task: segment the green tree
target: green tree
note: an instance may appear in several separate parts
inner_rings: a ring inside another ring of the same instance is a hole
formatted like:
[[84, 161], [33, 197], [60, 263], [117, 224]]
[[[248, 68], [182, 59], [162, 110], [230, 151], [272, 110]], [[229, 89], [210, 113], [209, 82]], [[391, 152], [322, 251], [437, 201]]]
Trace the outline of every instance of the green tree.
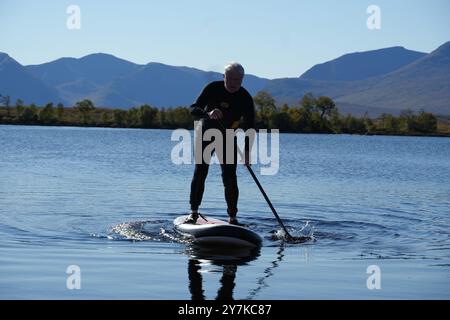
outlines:
[[382, 114], [378, 119], [380, 123], [381, 127], [380, 129], [388, 133], [397, 133], [399, 132], [400, 124], [400, 120], [394, 116], [390, 114]]
[[64, 105], [62, 103], [58, 103], [57, 106], [56, 111], [57, 113], [57, 117], [59, 121], [62, 121], [63, 120], [64, 110]]
[[406, 132], [411, 132], [416, 131], [416, 116], [412, 110], [410, 109], [405, 109], [407, 110], [402, 110], [400, 115], [399, 117], [400, 127], [401, 131]]
[[363, 119], [364, 125], [366, 129], [366, 133], [370, 133], [376, 130], [376, 126], [374, 122], [369, 116], [368, 112], [365, 112]]
[[173, 112], [169, 109], [165, 111], [165, 127], [169, 128], [173, 128], [175, 125], [174, 117]]
[[1, 99], [0, 102], [6, 107], [7, 113], [7, 117], [10, 117], [10, 97], [9, 95], [5, 96], [1, 96], [0, 94]]
[[38, 110], [35, 104], [31, 104], [30, 106], [25, 108], [21, 115], [19, 119], [20, 121], [26, 124], [32, 124], [37, 122], [38, 120]]
[[334, 101], [330, 98], [325, 96], [320, 96], [316, 101], [315, 105], [316, 109], [320, 112], [320, 118], [323, 120], [324, 116], [328, 116], [332, 113], [330, 112], [335, 109], [335, 105]]
[[143, 127], [146, 128], [151, 128], [155, 127], [156, 118], [158, 111], [157, 109], [145, 104], [140, 107], [140, 121]]
[[316, 111], [311, 113], [310, 124], [311, 131], [310, 132], [324, 133], [328, 133], [332, 132], [330, 122], [326, 119], [322, 118], [321, 114]]
[[156, 119], [157, 117], [157, 122], [161, 128], [166, 128], [166, 112], [165, 108], [161, 108], [158, 113]]
[[284, 132], [289, 131], [291, 131], [290, 127], [290, 123], [289, 114], [288, 112], [279, 111], [281, 112], [277, 112], [273, 113], [271, 118], [269, 121], [269, 128], [274, 129], [279, 129], [279, 130]]
[[135, 108], [131, 108], [126, 112], [125, 121], [127, 127], [136, 128], [140, 127], [141, 125], [141, 121], [139, 109]]
[[300, 101], [300, 106], [307, 110], [311, 112], [314, 110], [316, 104], [316, 100], [314, 96], [311, 92], [307, 92], [309, 93], [304, 94], [301, 100]]
[[16, 102], [16, 107], [17, 119], [20, 119], [20, 117], [23, 112], [25, 108], [24, 103], [22, 99], [17, 99]]
[[301, 132], [308, 133], [313, 131], [312, 118], [313, 112], [309, 105], [305, 105], [301, 104], [303, 105], [299, 108], [300, 118], [300, 120], [298, 124], [299, 125], [298, 130], [298, 132]]
[[343, 131], [344, 133], [357, 134], [364, 134], [368, 131], [365, 125], [365, 120], [360, 118], [357, 118], [351, 115], [347, 115], [347, 116], [344, 121], [344, 126]]
[[53, 105], [53, 103], [47, 103], [45, 107], [39, 111], [39, 120], [44, 124], [50, 124], [55, 122], [56, 120], [55, 113]]
[[303, 133], [315, 132], [315, 127], [318, 125], [316, 119], [312, 120], [317, 117], [313, 116], [315, 108], [316, 100], [314, 96], [311, 92], [307, 92], [309, 93], [304, 94], [300, 101], [299, 116], [300, 114], [299, 120], [297, 124], [297, 128], [296, 132], [305, 132]]
[[331, 127], [334, 133], [341, 133], [343, 129], [344, 126], [345, 128], [345, 120], [343, 120], [340, 114], [337, 109], [333, 109], [330, 113], [329, 119]]
[[193, 126], [193, 119], [188, 108], [182, 107], [178, 107], [169, 111], [172, 111], [170, 112], [172, 116], [173, 122], [174, 127], [179, 128], [192, 128]]
[[289, 108], [288, 112], [289, 120], [289, 126], [293, 132], [300, 132], [301, 124], [301, 119], [302, 121], [300, 110], [299, 108]]
[[101, 114], [101, 121], [102, 125], [106, 126], [108, 124], [109, 120], [108, 113], [104, 111]]
[[117, 127], [124, 127], [125, 123], [125, 118], [127, 113], [125, 110], [115, 109], [113, 113], [114, 119], [114, 125]]
[[294, 130], [293, 129], [291, 125], [290, 113], [290, 109], [289, 107], [285, 102], [280, 109], [273, 114], [271, 119], [269, 123], [270, 128], [274, 128], [284, 132], [291, 132]]
[[255, 104], [257, 108], [257, 113], [256, 117], [258, 122], [259, 122], [258, 126], [265, 128], [269, 127], [269, 119], [276, 110], [276, 104], [274, 99], [268, 92], [264, 91], [259, 91], [253, 99]]
[[90, 118], [90, 113], [95, 109], [94, 105], [91, 100], [87, 99], [85, 99], [76, 103], [75, 108], [81, 114], [82, 122], [85, 125], [89, 122]]
[[433, 133], [437, 131], [437, 119], [432, 113], [428, 113], [423, 111], [421, 111], [417, 117], [416, 124], [416, 130], [423, 133]]
[[276, 106], [274, 98], [267, 92], [265, 91], [259, 91], [253, 99], [256, 106], [262, 111], [268, 110], [270, 111], [274, 111], [276, 110]]

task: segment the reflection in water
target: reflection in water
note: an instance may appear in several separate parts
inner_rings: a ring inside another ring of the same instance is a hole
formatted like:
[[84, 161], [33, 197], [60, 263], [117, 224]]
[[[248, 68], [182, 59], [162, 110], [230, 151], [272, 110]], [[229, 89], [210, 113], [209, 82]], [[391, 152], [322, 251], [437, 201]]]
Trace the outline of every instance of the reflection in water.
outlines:
[[192, 246], [190, 249], [190, 258], [188, 264], [189, 288], [192, 300], [204, 300], [203, 280], [201, 274], [201, 267], [205, 262], [214, 265], [222, 267], [222, 276], [220, 282], [220, 287], [217, 293], [216, 300], [233, 300], [233, 290], [235, 286], [235, 280], [237, 268], [238, 266], [245, 265], [249, 262], [255, 260], [260, 254], [260, 248], [244, 248], [234, 249], [220, 248], [222, 249], [196, 246]]
[[274, 274], [273, 270], [278, 267], [284, 256], [284, 243], [281, 243], [278, 251], [277, 252], [277, 256], [276, 260], [272, 261], [272, 265], [264, 270], [264, 276], [260, 277], [257, 282], [258, 286], [256, 289], [250, 291], [250, 292], [247, 298], [249, 300], [253, 299], [262, 289], [268, 287], [267, 280], [269, 278]]

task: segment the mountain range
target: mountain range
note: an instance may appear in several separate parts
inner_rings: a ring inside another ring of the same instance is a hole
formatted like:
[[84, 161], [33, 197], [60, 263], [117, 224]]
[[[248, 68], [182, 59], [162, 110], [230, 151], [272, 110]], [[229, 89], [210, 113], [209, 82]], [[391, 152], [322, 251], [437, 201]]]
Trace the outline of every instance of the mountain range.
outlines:
[[[416, 111], [423, 110], [439, 114], [450, 114], [450, 41], [428, 54], [396, 47], [347, 54], [322, 64], [315, 65], [297, 78], [267, 79], [248, 74], [244, 80], [244, 87], [253, 95], [262, 90], [268, 91], [280, 103], [296, 104], [304, 94], [310, 92], [317, 96], [324, 95], [332, 97], [342, 113], [379, 115], [383, 112], [397, 114], [402, 110], [409, 108]], [[171, 107], [191, 104], [204, 86], [211, 81], [222, 79], [223, 74], [186, 67], [172, 66], [159, 63], [137, 64], [103, 53], [92, 54], [81, 58], [63, 58], [43, 64], [24, 66], [5, 53], [0, 53], [0, 94], [10, 96], [13, 103], [19, 97], [27, 103], [45, 104], [50, 101], [71, 106], [77, 101], [88, 98], [98, 107], [130, 108], [144, 104], [160, 107]]]

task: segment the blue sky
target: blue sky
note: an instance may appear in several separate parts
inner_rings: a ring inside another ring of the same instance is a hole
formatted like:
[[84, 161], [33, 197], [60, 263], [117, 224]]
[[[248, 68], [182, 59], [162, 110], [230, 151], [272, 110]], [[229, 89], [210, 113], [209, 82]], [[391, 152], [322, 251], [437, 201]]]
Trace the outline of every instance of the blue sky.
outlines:
[[[401, 46], [418, 51], [429, 52], [450, 39], [450, 0], [370, 0], [346, 0], [342, 1], [326, 0], [230, 0], [226, 1], [200, 0], [181, 1], [169, 0], [130, 0], [126, 1], [86, 0], [61, 1], [49, 0], [0, 0], [0, 51], [5, 52], [24, 65], [48, 62], [61, 57], [80, 57], [91, 53], [104, 52], [137, 63], [160, 62], [172, 65], [182, 65], [221, 72], [227, 61], [240, 61], [249, 73], [268, 78], [296, 77], [314, 65], [340, 56], [346, 53], [376, 49], [393, 46]], [[81, 30], [69, 30], [65, 24], [69, 16], [65, 11], [70, 4], [78, 5], [81, 10]], [[381, 30], [369, 30], [365, 24], [369, 16], [366, 11], [368, 5], [378, 5], [381, 10]]]

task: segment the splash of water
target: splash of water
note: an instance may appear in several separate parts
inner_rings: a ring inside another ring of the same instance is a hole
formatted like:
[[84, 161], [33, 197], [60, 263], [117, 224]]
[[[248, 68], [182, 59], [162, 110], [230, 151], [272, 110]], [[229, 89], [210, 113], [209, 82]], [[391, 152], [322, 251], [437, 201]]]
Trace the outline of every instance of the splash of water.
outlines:
[[144, 228], [148, 221], [138, 221], [136, 222], [127, 222], [121, 223], [111, 228], [111, 232], [120, 236], [127, 240], [140, 241], [157, 240], [152, 235], [145, 232]]
[[175, 242], [184, 243], [188, 242], [185, 238], [180, 235], [171, 232], [166, 230], [165, 221], [161, 221], [146, 221], [124, 222], [112, 227], [110, 231], [111, 235], [108, 235], [108, 239], [114, 240], [118, 240], [145, 241], [170, 242]]
[[171, 242], [186, 243], [191, 243], [192, 241], [192, 239], [185, 237], [184, 237], [177, 233], [173, 233], [167, 232], [165, 228], [161, 227], [160, 230], [160, 235]]
[[281, 229], [279, 229], [273, 234], [272, 239], [275, 240], [279, 240], [290, 243], [302, 243], [308, 241], [314, 240], [314, 228], [308, 220], [303, 227], [299, 230], [298, 231], [294, 229], [289, 229], [289, 232], [290, 236], [287, 234], [285, 230]]

